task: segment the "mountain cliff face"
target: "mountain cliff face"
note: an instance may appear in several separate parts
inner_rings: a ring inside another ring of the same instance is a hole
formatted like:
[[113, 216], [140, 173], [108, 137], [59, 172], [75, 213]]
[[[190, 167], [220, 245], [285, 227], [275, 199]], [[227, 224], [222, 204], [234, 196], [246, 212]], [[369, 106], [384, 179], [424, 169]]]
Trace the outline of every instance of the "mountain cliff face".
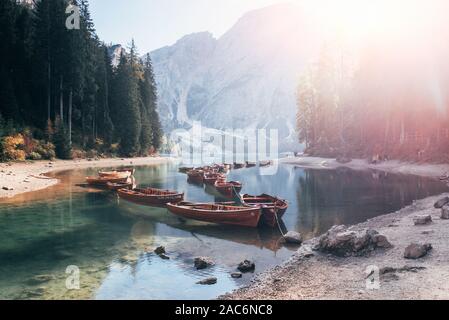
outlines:
[[162, 122], [166, 131], [181, 127], [188, 128], [193, 120], [201, 121], [203, 126], [216, 129], [254, 129], [259, 128], [278, 129], [281, 143], [281, 149], [297, 148], [295, 128], [296, 105], [295, 100], [296, 88], [300, 74], [316, 51], [312, 29], [299, 8], [293, 5], [278, 5], [247, 13], [225, 34], [217, 40], [208, 32], [187, 35], [172, 46], [162, 48], [151, 53], [158, 88], [160, 113]]

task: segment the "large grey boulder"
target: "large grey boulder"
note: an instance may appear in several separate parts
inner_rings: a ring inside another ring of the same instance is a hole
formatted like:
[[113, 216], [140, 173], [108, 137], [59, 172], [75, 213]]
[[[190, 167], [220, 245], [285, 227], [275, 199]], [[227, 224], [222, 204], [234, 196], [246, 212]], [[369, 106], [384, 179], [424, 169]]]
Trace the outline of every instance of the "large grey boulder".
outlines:
[[393, 246], [391, 245], [385, 236], [379, 234], [377, 231], [370, 229], [363, 231], [348, 231], [345, 226], [333, 226], [327, 233], [320, 237], [318, 245], [314, 249], [321, 252], [330, 253], [337, 256], [345, 257], [355, 255], [362, 255], [379, 248], [387, 249]]
[[449, 204], [449, 197], [444, 197], [446, 198], [443, 198], [438, 201], [434, 204], [434, 206], [436, 209], [440, 209], [444, 207], [445, 205]]
[[194, 259], [194, 265], [197, 270], [205, 269], [214, 265], [214, 261], [211, 259], [207, 257], [198, 257]]
[[432, 245], [430, 244], [422, 244], [424, 245], [413, 243], [406, 248], [404, 254], [404, 258], [409, 259], [418, 259], [423, 257], [427, 255], [432, 249]]
[[417, 225], [427, 225], [431, 223], [432, 223], [432, 219], [431, 215], [422, 215], [414, 217], [414, 224]]

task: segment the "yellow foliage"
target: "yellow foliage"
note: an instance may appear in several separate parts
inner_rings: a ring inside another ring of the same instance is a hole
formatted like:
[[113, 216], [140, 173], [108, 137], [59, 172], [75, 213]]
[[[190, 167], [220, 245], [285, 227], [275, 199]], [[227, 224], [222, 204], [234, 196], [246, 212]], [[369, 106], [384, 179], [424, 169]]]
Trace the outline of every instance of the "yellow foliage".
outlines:
[[1, 143], [1, 156], [2, 160], [9, 161], [25, 161], [26, 155], [25, 151], [23, 150], [25, 141], [24, 142], [24, 137], [20, 134], [16, 134], [16, 135], [4, 137]]

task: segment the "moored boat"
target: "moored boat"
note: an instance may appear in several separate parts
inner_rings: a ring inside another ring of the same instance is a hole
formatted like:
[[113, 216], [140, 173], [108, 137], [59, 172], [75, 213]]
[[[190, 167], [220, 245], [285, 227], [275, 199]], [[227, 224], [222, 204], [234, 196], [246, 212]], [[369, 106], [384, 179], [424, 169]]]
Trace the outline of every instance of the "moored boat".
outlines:
[[273, 162], [269, 160], [267, 161], [260, 161], [259, 164], [260, 167], [267, 167], [272, 165], [273, 163]]
[[264, 194], [257, 196], [253, 196], [246, 194], [241, 197], [243, 201], [243, 204], [255, 207], [261, 208], [262, 214], [261, 221], [266, 225], [274, 228], [277, 224], [278, 220], [280, 220], [285, 213], [288, 208], [288, 204], [286, 200], [280, 199], [276, 197]]
[[134, 181], [130, 180], [129, 180], [124, 183], [116, 183], [108, 182], [106, 185], [107, 189], [114, 191], [116, 191], [120, 189], [127, 189], [131, 190], [134, 189], [135, 186]]
[[204, 171], [202, 170], [198, 170], [194, 169], [187, 172], [188, 178], [190, 182], [202, 184], [204, 181]]
[[185, 173], [185, 174], [191, 170], [195, 169], [192, 167], [181, 167], [177, 170], [181, 173]]
[[247, 161], [246, 163], [246, 167], [249, 168], [256, 167], [257, 164], [255, 162], [251, 162]]
[[106, 176], [104, 177], [86, 177], [86, 181], [89, 185], [106, 187], [107, 183], [126, 183], [129, 177], [125, 176], [120, 176], [116, 177], [110, 176]]
[[241, 191], [242, 187], [242, 183], [241, 183], [237, 181], [229, 181], [231, 182], [223, 181], [216, 181], [214, 185], [218, 192], [222, 195], [228, 198], [233, 198], [235, 194], [237, 194]]
[[117, 190], [119, 197], [123, 199], [137, 204], [149, 206], [164, 207], [169, 202], [173, 203], [177, 203], [183, 201], [184, 197], [184, 193], [179, 193], [176, 191], [156, 189], [154, 188], [147, 188], [145, 189], [135, 189], [131, 190], [125, 189], [121, 189]]
[[243, 163], [234, 163], [233, 168], [236, 169], [241, 169], [245, 167], [245, 164]]
[[204, 176], [203, 180], [205, 184], [212, 185], [214, 185], [216, 181], [225, 181], [226, 179], [226, 175], [221, 173], [205, 173]]
[[99, 177], [106, 178], [128, 178], [132, 176], [133, 175], [133, 171], [127, 171], [129, 170], [123, 171], [115, 170], [113, 171], [101, 171], [97, 174], [99, 174]]
[[172, 203], [167, 204], [167, 207], [170, 212], [178, 216], [185, 218], [201, 221], [212, 223], [232, 225], [250, 227], [254, 228], [258, 226], [260, 220], [261, 214], [260, 208], [250, 207], [229, 206], [227, 205], [181, 202], [176, 204]]

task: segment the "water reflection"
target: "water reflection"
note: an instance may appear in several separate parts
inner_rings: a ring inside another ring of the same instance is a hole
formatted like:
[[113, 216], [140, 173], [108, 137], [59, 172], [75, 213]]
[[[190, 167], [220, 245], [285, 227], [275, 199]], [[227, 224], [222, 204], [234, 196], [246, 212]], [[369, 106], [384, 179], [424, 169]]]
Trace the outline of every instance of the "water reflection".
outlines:
[[[58, 185], [45, 190], [2, 201], [0, 205], [0, 298], [51, 299], [97, 298], [150, 299], [212, 298], [249, 281], [253, 275], [246, 275], [241, 279], [232, 279], [230, 275], [240, 261], [249, 258], [256, 262], [257, 273], [287, 259], [294, 249], [285, 247], [280, 243], [281, 233], [275, 229], [250, 229], [216, 225], [181, 219], [168, 213], [166, 209], [144, 207], [120, 200], [112, 193], [76, 186], [84, 181], [84, 177], [95, 173], [98, 169], [59, 172], [55, 175], [63, 181]], [[357, 223], [378, 215], [396, 210], [410, 203], [414, 200], [446, 191], [446, 186], [438, 181], [411, 176], [395, 175], [371, 171], [361, 172], [341, 169], [332, 171], [303, 170], [290, 166], [280, 166], [276, 176], [261, 176], [257, 168], [237, 170], [230, 173], [230, 179], [244, 182], [242, 192], [252, 194], [269, 193], [287, 199], [290, 206], [284, 217], [285, 229], [298, 231], [309, 237], [321, 234], [333, 225]], [[178, 173], [174, 165], [137, 168], [136, 179], [142, 186], [183, 190], [187, 200], [202, 202], [221, 201], [220, 195], [211, 187], [188, 184], [186, 175]], [[70, 263], [80, 267], [82, 286], [79, 291], [68, 291], [65, 287], [65, 269]], [[209, 256], [217, 262], [214, 268], [199, 272], [193, 268], [193, 259], [198, 256]], [[206, 276], [215, 276], [219, 280], [217, 285], [204, 287], [194, 284]], [[164, 244], [171, 259], [163, 260], [153, 253], [153, 248]]]

